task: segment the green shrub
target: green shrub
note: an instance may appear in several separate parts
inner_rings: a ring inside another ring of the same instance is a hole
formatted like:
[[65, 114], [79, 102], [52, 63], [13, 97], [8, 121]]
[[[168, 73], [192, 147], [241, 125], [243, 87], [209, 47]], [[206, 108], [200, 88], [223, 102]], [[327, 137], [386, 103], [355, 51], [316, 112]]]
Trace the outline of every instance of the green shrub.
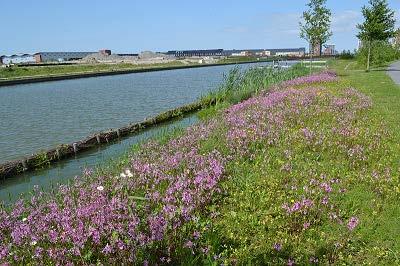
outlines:
[[355, 53], [353, 53], [349, 50], [345, 51], [347, 50], [343, 50], [339, 55], [339, 57], [338, 55], [339, 59], [345, 59], [345, 60], [349, 59], [353, 59], [355, 57]]
[[[370, 64], [373, 66], [382, 66], [386, 63], [396, 60], [400, 58], [400, 51], [398, 48], [387, 42], [381, 41], [376, 41], [371, 43], [371, 53]], [[357, 55], [357, 60], [360, 64], [365, 65], [367, 64], [368, 52], [368, 45], [364, 45], [359, 51]]]

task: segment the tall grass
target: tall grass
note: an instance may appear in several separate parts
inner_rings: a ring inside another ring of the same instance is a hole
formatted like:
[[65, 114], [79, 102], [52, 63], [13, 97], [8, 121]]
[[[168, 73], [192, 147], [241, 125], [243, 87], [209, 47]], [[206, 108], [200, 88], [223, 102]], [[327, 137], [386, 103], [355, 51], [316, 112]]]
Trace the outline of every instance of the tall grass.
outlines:
[[226, 102], [230, 104], [234, 104], [249, 98], [254, 94], [263, 89], [266, 89], [272, 85], [301, 76], [305, 76], [308, 72], [307, 68], [306, 68], [298, 64], [287, 70], [281, 69], [277, 69], [266, 67], [256, 67], [250, 68], [242, 72], [239, 67], [233, 68], [228, 74], [224, 76], [224, 82], [220, 85], [219, 89], [208, 94], [201, 98], [201, 101], [205, 103], [216, 102], [216, 104], [221, 104], [222, 102]]

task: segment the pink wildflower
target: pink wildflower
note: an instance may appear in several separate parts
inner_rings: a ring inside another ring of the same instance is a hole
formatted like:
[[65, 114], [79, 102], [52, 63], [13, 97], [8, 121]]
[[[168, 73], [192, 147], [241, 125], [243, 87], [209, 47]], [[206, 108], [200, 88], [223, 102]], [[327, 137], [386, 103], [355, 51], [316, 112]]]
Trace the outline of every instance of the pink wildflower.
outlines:
[[273, 247], [276, 251], [280, 251], [282, 249], [282, 245], [279, 243], [275, 243], [273, 246]]
[[358, 218], [353, 216], [354, 217], [351, 217], [347, 225], [348, 229], [351, 231], [353, 231], [358, 224], [359, 224], [359, 220]]

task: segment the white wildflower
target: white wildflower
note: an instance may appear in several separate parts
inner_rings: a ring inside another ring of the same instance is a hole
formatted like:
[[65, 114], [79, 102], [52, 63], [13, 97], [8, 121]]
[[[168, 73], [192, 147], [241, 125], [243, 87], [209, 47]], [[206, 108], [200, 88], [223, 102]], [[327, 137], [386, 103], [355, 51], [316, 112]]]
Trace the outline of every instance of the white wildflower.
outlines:
[[122, 173], [121, 172], [120, 177], [125, 178], [127, 177], [125, 173]]
[[131, 178], [133, 177], [133, 174], [132, 173], [128, 168], [125, 172], [128, 177]]
[[22, 222], [26, 222], [27, 220], [27, 218], [26, 217], [22, 219]]
[[37, 241], [32, 241], [31, 244], [33, 246], [35, 246], [37, 243]]
[[97, 189], [99, 191], [103, 191], [104, 189], [104, 187], [102, 186], [98, 186]]

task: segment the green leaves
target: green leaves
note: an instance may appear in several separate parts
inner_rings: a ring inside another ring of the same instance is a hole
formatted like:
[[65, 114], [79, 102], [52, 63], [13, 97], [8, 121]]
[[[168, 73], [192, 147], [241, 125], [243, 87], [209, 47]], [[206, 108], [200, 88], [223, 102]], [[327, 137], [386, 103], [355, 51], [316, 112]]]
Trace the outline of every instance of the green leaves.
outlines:
[[304, 21], [300, 23], [300, 37], [310, 42], [313, 48], [317, 44], [321, 45], [327, 42], [330, 37], [332, 36], [332, 32], [330, 31], [331, 17], [331, 12], [325, 5], [327, 0], [311, 0], [307, 5], [310, 9], [304, 12], [302, 17]]
[[85, 257], [83, 257], [85, 261], [90, 261], [93, 254], [93, 252], [89, 250], [84, 256]]
[[144, 197], [134, 196], [130, 196], [127, 198], [135, 200], [147, 201], [148, 199]]
[[400, 51], [394, 47], [387, 41], [374, 41], [370, 43], [369, 47], [365, 47], [360, 48], [357, 55], [357, 59], [360, 64], [365, 65], [368, 59], [368, 52], [369, 48], [371, 49], [370, 54], [370, 65], [375, 66], [381, 66], [388, 62], [394, 61], [400, 58]]
[[357, 27], [360, 31], [357, 37], [364, 41], [387, 41], [394, 36], [395, 32], [395, 12], [389, 8], [386, 0], [369, 0], [370, 7], [365, 6], [361, 9], [365, 20], [362, 24], [358, 24]]

